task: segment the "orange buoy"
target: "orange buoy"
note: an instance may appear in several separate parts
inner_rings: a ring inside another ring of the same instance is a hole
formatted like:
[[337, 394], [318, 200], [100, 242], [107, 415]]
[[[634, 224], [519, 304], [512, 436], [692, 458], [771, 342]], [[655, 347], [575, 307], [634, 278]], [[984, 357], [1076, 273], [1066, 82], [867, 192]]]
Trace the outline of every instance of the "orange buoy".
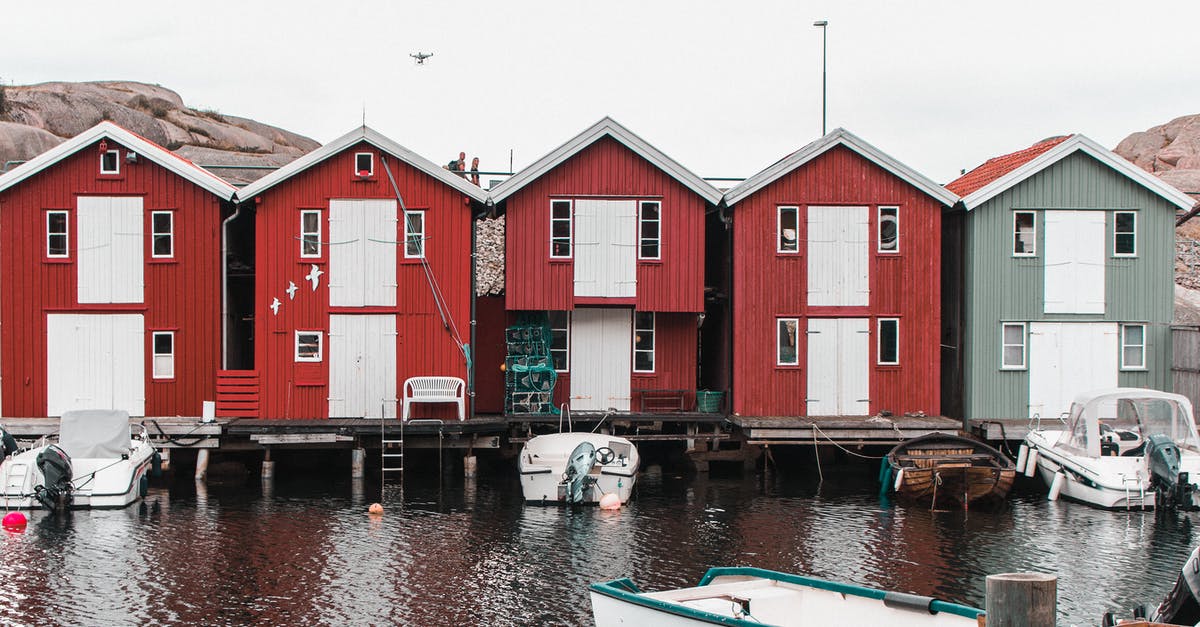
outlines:
[[603, 495], [599, 502], [600, 509], [605, 510], [615, 510], [620, 509], [621, 503], [617, 494], [613, 493], [609, 493]]
[[379, 503], [373, 503], [369, 506], [368, 513], [372, 515], [382, 515], [384, 511], [383, 506]]

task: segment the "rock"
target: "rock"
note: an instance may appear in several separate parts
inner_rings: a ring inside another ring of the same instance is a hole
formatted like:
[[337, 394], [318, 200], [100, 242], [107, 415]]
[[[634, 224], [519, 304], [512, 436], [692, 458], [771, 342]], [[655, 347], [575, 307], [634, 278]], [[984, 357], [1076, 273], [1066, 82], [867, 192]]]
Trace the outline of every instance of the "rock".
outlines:
[[476, 294], [482, 296], [496, 296], [504, 293], [505, 266], [505, 217], [501, 215], [494, 218], [477, 220], [476, 225]]
[[15, 160], [26, 161], [64, 141], [64, 140], [45, 130], [38, 128], [10, 122], [0, 122], [0, 160], [0, 170], [4, 169], [4, 162]]

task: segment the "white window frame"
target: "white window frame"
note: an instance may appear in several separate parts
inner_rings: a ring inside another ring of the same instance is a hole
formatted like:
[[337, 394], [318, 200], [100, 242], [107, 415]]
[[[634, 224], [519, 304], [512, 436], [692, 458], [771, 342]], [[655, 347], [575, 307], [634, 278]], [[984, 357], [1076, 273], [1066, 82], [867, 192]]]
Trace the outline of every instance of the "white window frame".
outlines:
[[366, 176], [374, 176], [374, 153], [366, 152], [359, 152], [354, 154], [354, 176], [363, 176], [358, 166], [359, 164], [359, 158], [364, 156], [368, 158], [370, 167], [368, 168]]
[[[794, 254], [798, 255], [800, 251], [799, 236], [800, 216], [799, 207], [794, 205], [777, 206], [777, 218], [776, 251], [777, 254]], [[786, 210], [793, 213], [795, 217], [794, 226], [796, 233], [794, 249], [788, 250], [783, 247], [783, 232], [782, 217]]]
[[[151, 211], [150, 238], [150, 248], [152, 258], [165, 259], [174, 258], [174, 211]], [[166, 236], [169, 247], [169, 251], [165, 254], [157, 254], [156, 247], [157, 238], [161, 236]], [[161, 215], [167, 216], [168, 228], [165, 232], [161, 232], [157, 231], [157, 222], [156, 218]]]
[[[1113, 225], [1113, 257], [1129, 258], [1137, 257], [1137, 211], [1118, 211], [1114, 212]], [[1133, 231], [1127, 234], [1132, 236], [1133, 242], [1133, 251], [1128, 253], [1122, 253], [1117, 251], [1117, 247], [1118, 235], [1120, 235], [1117, 230], [1117, 216], [1127, 214], [1133, 217]]]
[[[776, 366], [798, 366], [800, 363], [799, 343], [800, 344], [799, 317], [777, 317], [775, 325], [776, 331], [776, 339], [775, 343], [776, 353]], [[786, 322], [791, 322], [795, 331], [795, 353], [791, 362], [781, 360], [780, 350], [782, 337], [781, 336], [782, 330]]]
[[[314, 209], [300, 211], [300, 258], [318, 258], [322, 257], [321, 239], [322, 237], [322, 211]], [[306, 253], [305, 250], [306, 237], [315, 236], [316, 242], [316, 253]], [[305, 224], [307, 215], [316, 215], [316, 231], [306, 231]]]
[[[427, 234], [426, 212], [423, 210], [408, 210], [404, 212], [404, 250], [406, 259], [421, 259], [425, 258], [427, 252], [426, 248]], [[411, 237], [419, 245], [419, 252], [415, 254], [410, 253], [409, 245]], [[420, 226], [420, 230], [410, 230], [412, 226], [412, 216], [419, 216]]]
[[[1001, 324], [1001, 336], [1000, 340], [1001, 352], [1001, 370], [1026, 370], [1028, 367], [1028, 339], [1027, 324], [1023, 322], [1006, 322]], [[1022, 358], [1020, 364], [1008, 364], [1005, 362], [1006, 348], [1020, 345]], [[1009, 344], [1005, 342], [1005, 330], [1009, 327], [1019, 327], [1021, 330], [1021, 344]]]
[[[551, 199], [550, 202], [549, 222], [550, 226], [549, 236], [550, 246], [550, 259], [571, 259], [573, 255], [573, 201], [566, 199]], [[567, 255], [559, 255], [555, 254], [555, 243], [558, 241], [564, 241], [564, 238], [554, 236], [554, 227], [556, 222], [565, 222], [567, 225], [567, 235], [565, 239], [567, 250]], [[560, 203], [566, 204], [567, 210], [567, 216], [564, 218], [556, 218], [554, 210], [556, 205]]]
[[[105, 175], [120, 174], [120, 151], [115, 149], [103, 151], [100, 156], [100, 173]], [[108, 155], [113, 155], [113, 162], [115, 165], [115, 169], [109, 170], [105, 168], [105, 160]]]
[[[877, 321], [877, 365], [895, 366], [900, 364], [900, 318], [879, 318]], [[883, 361], [883, 336], [882, 329], [885, 323], [895, 323], [895, 334], [894, 338], [895, 344], [895, 361]]]
[[[657, 323], [657, 317], [655, 312], [642, 312], [634, 311], [633, 316], [633, 336], [631, 339], [633, 354], [633, 367], [632, 371], [635, 373], [652, 373], [656, 372], [656, 355], [657, 333], [656, 327]], [[651, 325], [648, 330], [651, 333], [650, 341], [651, 347], [648, 349], [639, 349], [637, 346], [637, 337], [640, 332], [647, 330], [645, 327], [638, 327], [638, 319], [641, 314], [645, 314], [650, 316]], [[637, 357], [639, 353], [648, 353], [650, 356], [651, 367], [649, 370], [639, 369]]]
[[[152, 379], [175, 379], [175, 364], [176, 344], [174, 331], [153, 331], [151, 335], [152, 375]], [[162, 353], [158, 352], [158, 337], [170, 337], [170, 352], [166, 352]], [[160, 371], [159, 366], [159, 357], [169, 357], [169, 371]]]
[[[883, 254], [896, 254], [900, 253], [901, 238], [900, 235], [900, 217], [899, 206], [878, 206], [877, 211], [876, 238], [877, 242], [877, 252]], [[886, 250], [883, 246], [883, 216], [885, 211], [894, 211], [894, 215], [896, 230], [894, 247]]]
[[[1037, 211], [1013, 211], [1012, 228], [1010, 234], [1010, 251], [1013, 257], [1036, 257], [1037, 253]], [[1031, 243], [1032, 251], [1026, 252], [1016, 252], [1017, 232], [1017, 216], [1022, 214], [1028, 214], [1032, 216], [1032, 234]]]
[[[45, 249], [46, 257], [54, 259], [64, 259], [70, 257], [70, 226], [69, 222], [70, 214], [68, 210], [53, 210], [45, 212], [45, 226], [46, 232]], [[63, 218], [64, 231], [60, 232], [50, 232], [50, 216], [55, 214], [61, 214]], [[62, 254], [52, 254], [50, 241], [52, 236], [62, 236], [65, 241]]]
[[[323, 360], [323, 347], [324, 332], [317, 330], [296, 330], [294, 334], [294, 361], [300, 363], [317, 363]], [[317, 346], [316, 355], [309, 357], [302, 356], [300, 351], [302, 335], [317, 337]]]
[[[568, 373], [570, 370], [570, 354], [571, 332], [571, 311], [563, 311], [565, 322], [565, 327], [555, 327], [551, 319], [551, 340], [549, 349], [551, 354], [551, 365], [554, 366], [554, 355], [557, 351], [565, 353], [563, 361], [564, 366], [562, 369], [554, 368], [557, 373]], [[553, 342], [554, 332], [561, 330], [565, 332], [565, 346], [562, 348], [555, 348]]]
[[[638, 207], [638, 259], [655, 261], [662, 259], [662, 202], [657, 200], [640, 201]], [[657, 226], [657, 236], [650, 238], [645, 237], [644, 232], [644, 225], [649, 222], [654, 222]], [[644, 208], [649, 205], [653, 205], [657, 207], [657, 218], [653, 220], [649, 220], [645, 219]], [[643, 255], [644, 246], [653, 241], [656, 253], [656, 256], [647, 256]]]
[[[1121, 354], [1120, 356], [1121, 364], [1120, 369], [1123, 371], [1143, 371], [1147, 370], [1146, 352], [1147, 334], [1147, 325], [1143, 323], [1121, 324], [1120, 345]], [[1126, 350], [1130, 348], [1140, 348], [1141, 363], [1136, 365], [1131, 365], [1126, 362]], [[1140, 327], [1142, 334], [1142, 340], [1140, 344], [1135, 344], [1127, 342], [1127, 330], [1133, 327]]]

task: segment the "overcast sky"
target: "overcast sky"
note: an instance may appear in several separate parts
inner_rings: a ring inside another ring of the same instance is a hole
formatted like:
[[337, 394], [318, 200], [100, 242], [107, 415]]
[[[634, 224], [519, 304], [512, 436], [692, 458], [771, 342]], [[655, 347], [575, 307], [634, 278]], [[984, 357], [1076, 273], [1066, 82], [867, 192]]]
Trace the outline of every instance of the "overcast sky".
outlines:
[[[436, 162], [445, 164], [461, 150], [480, 158], [483, 170], [508, 169], [510, 149], [518, 170], [608, 114], [702, 177], [746, 177], [821, 135], [822, 34], [811, 22], [828, 19], [828, 128], [844, 127], [940, 183], [992, 156], [1021, 148], [1048, 136], [1079, 131], [1112, 148], [1127, 135], [1200, 110], [1200, 60], [1194, 28], [1200, 23], [1200, 2], [1191, 0], [1148, 3], [1128, 1], [884, 2], [715, 1], [359, 2], [76, 2], [5, 2], [0, 11], [0, 79], [12, 85], [51, 81], [130, 80], [161, 84], [180, 93], [188, 105], [253, 118], [326, 142], [360, 125], [365, 107], [366, 124]], [[407, 55], [419, 51], [435, 53], [420, 67]]]

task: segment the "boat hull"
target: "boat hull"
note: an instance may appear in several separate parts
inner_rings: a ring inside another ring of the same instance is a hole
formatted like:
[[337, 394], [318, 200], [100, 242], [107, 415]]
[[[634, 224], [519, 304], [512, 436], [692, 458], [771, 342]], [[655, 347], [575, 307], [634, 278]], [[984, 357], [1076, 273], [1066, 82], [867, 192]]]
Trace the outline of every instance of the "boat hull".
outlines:
[[[141, 498], [155, 449], [148, 443], [140, 440], [133, 440], [128, 459], [88, 458], [72, 459], [73, 487], [71, 509], [104, 508], [125, 508]], [[44, 506], [34, 497], [36, 487], [43, 484], [44, 478], [36, 463], [37, 456], [46, 447], [35, 447], [5, 459], [0, 465], [0, 503], [7, 509], [39, 509]]]
[[562, 433], [535, 437], [525, 444], [518, 458], [523, 495], [528, 502], [565, 503], [567, 499], [564, 478], [571, 452], [582, 442], [589, 442], [597, 449], [606, 448], [615, 452], [613, 459], [607, 463], [596, 462], [588, 473], [588, 486], [583, 492], [583, 503], [598, 503], [606, 494], [615, 494], [623, 505], [631, 498], [640, 466], [640, 459], [636, 447], [626, 439], [603, 434], [581, 433]]
[[981, 442], [959, 436], [943, 434], [933, 434], [912, 439], [896, 446], [885, 458], [890, 470], [882, 479], [893, 483], [886, 487], [894, 489], [899, 498], [918, 502], [936, 508], [983, 506], [996, 504], [1006, 498], [1016, 476], [1015, 464], [999, 451]]

